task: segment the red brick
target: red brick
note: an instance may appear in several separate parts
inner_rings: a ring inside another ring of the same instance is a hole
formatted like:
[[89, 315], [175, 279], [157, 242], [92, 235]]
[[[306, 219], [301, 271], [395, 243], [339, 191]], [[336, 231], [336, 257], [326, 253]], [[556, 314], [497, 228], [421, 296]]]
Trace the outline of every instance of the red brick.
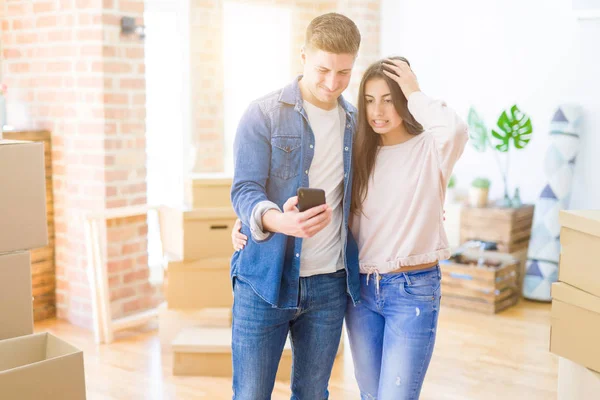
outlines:
[[56, 6], [56, 2], [52, 1], [45, 1], [43, 2], [37, 2], [33, 3], [33, 10], [34, 14], [37, 14], [47, 12], [55, 11], [56, 9], [55, 4]]
[[146, 125], [142, 123], [123, 123], [122, 126], [122, 132], [126, 133], [135, 134], [142, 134], [146, 132]]
[[48, 72], [55, 73], [65, 73], [72, 72], [73, 70], [73, 66], [71, 62], [67, 61], [62, 61], [64, 62], [51, 62], [47, 63], [46, 71]]
[[27, 2], [22, 2], [20, 3], [9, 3], [5, 4], [5, 15], [8, 16], [18, 17], [26, 15], [30, 15], [31, 9], [31, 3]]
[[93, 9], [100, 8], [100, 5], [98, 1], [94, 0], [75, 0], [75, 5], [79, 10], [84, 9]]
[[145, 53], [145, 52], [143, 47], [134, 47], [132, 48], [126, 48], [125, 53], [126, 57], [129, 59], [144, 59]]
[[130, 113], [129, 109], [125, 108], [120, 108], [106, 107], [104, 111], [104, 114], [107, 119], [112, 120], [119, 120], [126, 119], [128, 118]]
[[140, 252], [142, 249], [140, 243], [130, 243], [122, 246], [122, 254], [126, 255], [133, 254]]
[[134, 300], [130, 300], [123, 304], [123, 312], [126, 313], [130, 313], [141, 309], [141, 302], [138, 298]]
[[124, 78], [120, 79], [120, 88], [123, 89], [128, 89], [145, 90], [146, 86], [146, 81], [143, 77], [141, 78]]
[[39, 33], [30, 33], [20, 32], [15, 34], [16, 42], [19, 45], [26, 45], [30, 44], [39, 43], [41, 42]]
[[[35, 19], [33, 18], [20, 18], [18, 19], [14, 19], [12, 22], [12, 29], [16, 31], [19, 30], [30, 30], [34, 28], [35, 26]], [[8, 24], [8, 21], [5, 22]]]
[[88, 88], [101, 90], [104, 86], [104, 79], [101, 77], [80, 77], [78, 78], [77, 79], [77, 86], [81, 88]]
[[113, 301], [131, 297], [133, 297], [136, 295], [136, 291], [134, 288], [130, 287], [123, 287], [119, 288], [116, 288], [111, 290], [110, 295], [110, 300]]
[[49, 42], [59, 42], [68, 41], [72, 40], [73, 36], [73, 35], [72, 31], [68, 30], [63, 30], [65, 31], [50, 31], [47, 33]]
[[106, 173], [106, 178], [107, 182], [124, 181], [128, 179], [128, 171], [118, 170], [107, 170]]
[[59, 25], [57, 17], [54, 15], [48, 15], [44, 16], [41, 16], [37, 18], [36, 23], [36, 28], [44, 28], [55, 27]]
[[95, 29], [81, 29], [76, 31], [76, 39], [79, 41], [101, 41], [102, 39], [102, 30], [99, 28]]
[[120, 16], [118, 15], [106, 13], [102, 15], [102, 20], [101, 18], [102, 23], [106, 26], [111, 26], [115, 27], [120, 26]]
[[26, 73], [30, 71], [30, 63], [10, 63], [12, 64], [8, 64], [8, 72], [10, 73], [17, 74]]
[[132, 272], [128, 273], [123, 276], [123, 282], [126, 284], [137, 281], [142, 280], [147, 280], [149, 276], [149, 270], [148, 268], [144, 268], [137, 271]]
[[106, 62], [103, 66], [103, 70], [107, 73], [116, 73], [114, 74], [123, 73], [130, 73], [132, 72], [132, 68], [130, 64], [123, 62]]
[[128, 104], [129, 100], [129, 96], [127, 94], [107, 93], [104, 96], [104, 102], [107, 104], [123, 105]]
[[104, 54], [103, 47], [99, 45], [84, 45], [86, 46], [82, 46], [81, 45], [80, 52], [82, 56], [93, 56], [102, 57]]
[[143, 14], [144, 10], [144, 2], [142, 1], [132, 1], [120, 0], [119, 3], [119, 10], [122, 12], [128, 13]]

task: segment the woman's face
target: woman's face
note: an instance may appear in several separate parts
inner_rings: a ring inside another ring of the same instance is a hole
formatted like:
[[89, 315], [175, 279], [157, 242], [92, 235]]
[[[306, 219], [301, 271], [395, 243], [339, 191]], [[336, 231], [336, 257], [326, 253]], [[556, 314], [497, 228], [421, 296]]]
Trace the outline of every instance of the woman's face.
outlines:
[[402, 120], [395, 109], [390, 89], [386, 81], [382, 78], [373, 78], [366, 82], [364, 92], [364, 102], [366, 109], [366, 116], [369, 124], [377, 134], [383, 135], [396, 130], [402, 125]]

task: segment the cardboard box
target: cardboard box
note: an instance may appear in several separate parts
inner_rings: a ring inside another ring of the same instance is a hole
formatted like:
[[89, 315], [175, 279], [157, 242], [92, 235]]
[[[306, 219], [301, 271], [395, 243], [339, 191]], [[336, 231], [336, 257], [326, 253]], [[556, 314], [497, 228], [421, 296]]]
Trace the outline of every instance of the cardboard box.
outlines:
[[34, 249], [48, 245], [48, 234], [46, 216], [46, 198], [44, 156], [43, 143], [39, 143], [5, 140], [0, 140], [0, 253]]
[[230, 175], [221, 173], [212, 173], [208, 174], [193, 174], [188, 177], [185, 184], [185, 204], [193, 209], [231, 207], [230, 192], [231, 194], [232, 178]]
[[167, 272], [168, 277], [167, 294], [168, 307], [176, 309], [222, 308], [231, 308], [233, 304], [233, 298], [230, 274], [230, 258], [218, 258], [216, 259], [208, 259], [191, 262], [169, 262]]
[[595, 371], [600, 373], [600, 298], [562, 282], [552, 283], [552, 298], [550, 352], [569, 359]]
[[600, 258], [600, 210], [570, 211], [560, 211], [559, 221], [562, 227], [560, 239], [561, 245], [561, 253], [559, 269], [559, 280], [581, 289], [596, 296], [600, 297], [600, 266], [597, 262]]
[[558, 400], [597, 400], [600, 396], [600, 373], [595, 372], [584, 367], [567, 359], [560, 357], [558, 368]]
[[0, 341], [0, 400], [82, 400], [86, 399], [83, 353], [73, 346], [48, 333], [39, 333]]
[[30, 252], [14, 252], [0, 255], [0, 340], [31, 334], [33, 333], [33, 313], [32, 290], [30, 263]]
[[230, 258], [234, 251], [231, 241], [231, 231], [237, 217], [232, 208], [197, 209], [193, 210], [178, 208], [163, 207], [160, 212], [161, 237], [164, 251], [174, 259], [186, 261], [193, 261], [208, 258]]
[[169, 309], [166, 302], [159, 305], [159, 339], [163, 350], [170, 350], [172, 342], [181, 331], [187, 328], [195, 327], [214, 328], [230, 328], [232, 321], [232, 310], [227, 308], [187, 309], [189, 310], [175, 309]]
[[[231, 328], [219, 329], [191, 328], [182, 331], [173, 342], [174, 361], [173, 366], [173, 375], [180, 375], [220, 377], [232, 377], [231, 344]], [[288, 338], [285, 345], [276, 376], [276, 380], [290, 380], [292, 364], [291, 344]]]
[[[181, 375], [223, 377], [232, 377], [231, 342], [231, 328], [219, 329], [191, 328], [182, 331], [173, 342], [172, 350], [174, 355], [173, 375]], [[292, 351], [289, 337], [286, 341], [276, 376], [277, 380], [290, 381], [292, 366]], [[333, 371], [340, 369], [337, 361], [341, 359], [340, 355], [343, 354], [343, 347], [344, 337], [342, 334]]]

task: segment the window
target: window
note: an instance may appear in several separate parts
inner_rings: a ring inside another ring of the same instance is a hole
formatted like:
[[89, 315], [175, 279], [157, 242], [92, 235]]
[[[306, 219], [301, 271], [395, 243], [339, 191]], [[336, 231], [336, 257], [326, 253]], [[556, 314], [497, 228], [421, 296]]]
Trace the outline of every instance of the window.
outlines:
[[224, 68], [224, 93], [225, 171], [231, 173], [233, 169], [233, 144], [239, 120], [251, 101], [285, 85], [292, 79], [291, 70], [292, 14], [289, 8], [275, 6], [244, 4], [228, 0], [224, 4], [224, 36], [223, 40]]
[[[146, 27], [145, 48], [146, 82], [146, 141], [147, 163], [147, 198], [149, 204], [183, 205], [185, 167], [187, 154], [183, 150], [189, 148], [191, 117], [190, 111], [189, 74], [189, 27], [188, 23], [189, 1], [147, 0], [145, 4], [144, 23]], [[162, 279], [163, 269], [162, 244], [160, 243], [159, 222], [156, 213], [148, 213], [148, 258], [151, 271], [150, 281], [159, 283]]]

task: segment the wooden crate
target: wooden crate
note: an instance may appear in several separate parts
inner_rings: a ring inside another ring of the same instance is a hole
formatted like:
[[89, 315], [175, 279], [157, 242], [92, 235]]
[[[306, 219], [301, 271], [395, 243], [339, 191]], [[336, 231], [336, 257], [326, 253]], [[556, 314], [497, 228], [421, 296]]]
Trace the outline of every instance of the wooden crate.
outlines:
[[481, 208], [469, 207], [463, 207], [461, 214], [460, 242], [464, 243], [470, 240], [479, 240], [497, 242], [499, 252], [513, 253], [528, 247], [530, 238], [533, 219], [534, 205], [524, 205], [519, 208], [503, 208], [485, 207]]
[[519, 260], [507, 254], [486, 252], [484, 258], [487, 263], [495, 263], [495, 266], [476, 266], [479, 252], [474, 251], [463, 253], [463, 257], [459, 259], [453, 258], [445, 262], [440, 263], [442, 274], [442, 303], [448, 306], [462, 308], [487, 313], [497, 313], [517, 303], [520, 297], [519, 284]]
[[52, 184], [52, 156], [51, 133], [47, 131], [11, 131], [3, 133], [4, 139], [40, 142], [44, 142], [46, 188], [47, 223], [48, 225], [48, 245], [44, 247], [31, 250], [31, 264], [34, 320], [39, 321], [56, 316], [55, 285], [55, 249], [54, 240], [55, 234], [53, 185]]

